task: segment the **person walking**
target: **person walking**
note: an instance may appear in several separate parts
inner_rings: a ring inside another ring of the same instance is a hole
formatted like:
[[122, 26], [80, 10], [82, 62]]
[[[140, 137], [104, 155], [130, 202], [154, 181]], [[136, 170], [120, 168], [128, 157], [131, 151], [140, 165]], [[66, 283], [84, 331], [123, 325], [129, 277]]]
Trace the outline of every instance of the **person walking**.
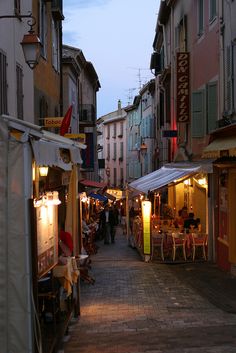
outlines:
[[102, 211], [100, 219], [104, 235], [104, 244], [109, 244], [110, 242], [113, 243], [115, 242], [115, 217], [113, 209], [107, 205], [106, 205], [103, 211]]

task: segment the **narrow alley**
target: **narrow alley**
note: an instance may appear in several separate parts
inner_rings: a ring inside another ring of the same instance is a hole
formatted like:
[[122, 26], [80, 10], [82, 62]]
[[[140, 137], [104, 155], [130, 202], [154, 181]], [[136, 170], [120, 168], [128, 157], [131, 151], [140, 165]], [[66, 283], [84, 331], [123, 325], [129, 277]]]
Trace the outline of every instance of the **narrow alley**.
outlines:
[[[105, 245], [99, 241], [99, 249], [97, 254], [92, 256], [92, 275], [97, 279], [94, 285], [81, 283], [81, 315], [78, 321], [71, 324], [69, 330], [68, 340], [64, 345], [64, 353], [181, 353], [235, 353], [236, 341], [236, 305], [234, 296], [236, 285], [236, 279], [230, 277], [210, 264], [204, 263], [169, 265], [158, 263], [144, 263], [135, 249], [128, 247], [125, 237], [118, 227], [115, 244]], [[221, 280], [221, 287], [216, 286]]]

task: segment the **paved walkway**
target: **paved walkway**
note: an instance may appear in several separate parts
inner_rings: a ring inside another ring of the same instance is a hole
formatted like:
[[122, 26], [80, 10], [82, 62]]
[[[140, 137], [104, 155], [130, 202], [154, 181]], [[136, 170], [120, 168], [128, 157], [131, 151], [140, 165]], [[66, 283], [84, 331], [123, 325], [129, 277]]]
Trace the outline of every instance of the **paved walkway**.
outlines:
[[[214, 266], [206, 263], [179, 265], [171, 265], [152, 263], [145, 263], [141, 261], [137, 251], [127, 246], [125, 236], [118, 230], [115, 244], [105, 245], [101, 242], [98, 253], [92, 257], [92, 272], [96, 279], [95, 286], [82, 283], [81, 288], [81, 315], [78, 321], [69, 327], [70, 338], [64, 348], [64, 353], [214, 353], [236, 353], [236, 280], [231, 278], [220, 271]], [[224, 287], [222, 291], [222, 282]]]

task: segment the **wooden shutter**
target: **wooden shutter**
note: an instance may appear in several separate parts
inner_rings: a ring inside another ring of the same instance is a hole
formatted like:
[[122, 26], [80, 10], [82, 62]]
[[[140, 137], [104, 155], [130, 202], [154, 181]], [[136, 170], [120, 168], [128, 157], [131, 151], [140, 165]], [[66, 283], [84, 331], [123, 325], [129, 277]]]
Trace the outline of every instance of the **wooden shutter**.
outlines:
[[203, 137], [205, 134], [205, 91], [203, 90], [198, 90], [200, 91], [193, 92], [192, 95], [192, 117], [191, 121], [192, 133], [192, 137]]

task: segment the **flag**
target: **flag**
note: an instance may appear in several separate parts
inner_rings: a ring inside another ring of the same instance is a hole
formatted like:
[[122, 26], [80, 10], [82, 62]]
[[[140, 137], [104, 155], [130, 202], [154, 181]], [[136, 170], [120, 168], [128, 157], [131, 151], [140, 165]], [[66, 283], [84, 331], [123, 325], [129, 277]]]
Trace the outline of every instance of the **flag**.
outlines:
[[72, 104], [67, 111], [62, 121], [60, 129], [60, 135], [63, 136], [67, 133], [68, 133], [68, 132], [70, 125], [72, 112], [73, 106]]

